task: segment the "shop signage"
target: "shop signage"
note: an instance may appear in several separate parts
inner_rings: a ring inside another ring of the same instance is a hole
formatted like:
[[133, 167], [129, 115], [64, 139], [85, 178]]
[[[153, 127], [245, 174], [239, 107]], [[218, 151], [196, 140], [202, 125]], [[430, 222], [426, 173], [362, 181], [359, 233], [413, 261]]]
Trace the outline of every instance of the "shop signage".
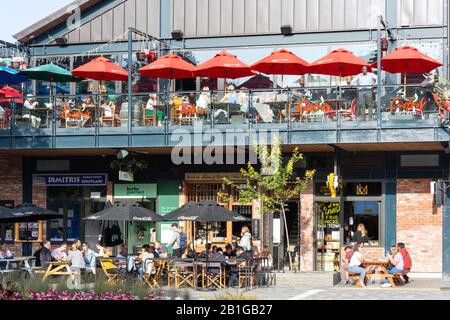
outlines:
[[33, 175], [33, 185], [36, 186], [107, 186], [108, 176], [107, 174], [49, 174], [47, 175]]
[[114, 197], [117, 199], [152, 199], [157, 198], [157, 184], [114, 184]]
[[190, 182], [223, 182], [223, 179], [226, 177], [232, 181], [234, 182], [241, 181], [245, 181], [241, 173], [186, 173], [185, 176], [185, 181]]
[[340, 223], [340, 213], [341, 209], [340, 204], [339, 202], [319, 202], [318, 205], [318, 209], [319, 225], [323, 227], [328, 227], [332, 228], [335, 227], [339, 227]]
[[119, 171], [119, 180], [121, 181], [134, 182], [134, 174], [129, 172], [123, 171]]
[[356, 187], [356, 194], [359, 195], [368, 195], [369, 191], [369, 186], [367, 185], [358, 184]]

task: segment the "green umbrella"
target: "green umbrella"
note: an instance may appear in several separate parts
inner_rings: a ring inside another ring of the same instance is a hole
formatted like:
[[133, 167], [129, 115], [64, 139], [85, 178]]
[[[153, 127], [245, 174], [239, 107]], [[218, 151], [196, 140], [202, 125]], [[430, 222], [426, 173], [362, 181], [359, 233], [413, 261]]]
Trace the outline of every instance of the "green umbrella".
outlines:
[[21, 74], [26, 75], [30, 79], [37, 80], [50, 81], [50, 94], [52, 94], [52, 82], [78, 82], [82, 80], [81, 78], [74, 77], [71, 72], [52, 63], [50, 64], [42, 65], [37, 67], [26, 69], [28, 70], [21, 71]]

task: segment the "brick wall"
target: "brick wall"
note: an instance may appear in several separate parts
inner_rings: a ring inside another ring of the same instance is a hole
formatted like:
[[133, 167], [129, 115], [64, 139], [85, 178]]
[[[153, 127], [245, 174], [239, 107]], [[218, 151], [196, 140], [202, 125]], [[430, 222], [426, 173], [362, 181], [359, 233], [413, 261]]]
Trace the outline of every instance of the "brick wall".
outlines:
[[397, 184], [397, 241], [405, 243], [413, 262], [412, 272], [442, 272], [442, 211], [433, 207], [433, 196], [430, 192], [431, 179], [398, 179]]
[[314, 230], [314, 203], [313, 189], [312, 182], [301, 196], [300, 207], [301, 205], [300, 216], [300, 271], [314, 271], [314, 244], [313, 246], [314, 236], [313, 232]]

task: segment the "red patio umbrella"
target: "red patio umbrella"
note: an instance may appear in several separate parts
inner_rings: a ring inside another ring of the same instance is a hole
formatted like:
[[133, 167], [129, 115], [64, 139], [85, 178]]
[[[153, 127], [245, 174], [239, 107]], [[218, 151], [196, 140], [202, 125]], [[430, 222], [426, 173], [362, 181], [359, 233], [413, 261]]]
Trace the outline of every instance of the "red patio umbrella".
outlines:
[[[427, 73], [443, 65], [442, 63], [428, 56], [421, 52], [416, 48], [409, 46], [404, 46], [399, 48], [382, 58], [382, 70], [392, 73]], [[377, 62], [372, 66], [377, 68]]]
[[333, 51], [327, 55], [314, 62], [310, 65], [309, 72], [315, 74], [319, 74], [343, 77], [356, 75], [360, 73], [363, 66], [366, 66], [370, 68], [370, 65], [365, 61], [355, 56], [351, 51], [344, 49], [338, 49]]
[[303, 75], [309, 73], [309, 63], [299, 57], [291, 52], [285, 49], [280, 49], [252, 65], [251, 68], [256, 71], [266, 74], [275, 75]]
[[73, 70], [72, 74], [77, 77], [84, 78], [101, 81], [128, 81], [128, 72], [115, 64], [110, 60], [103, 57], [99, 57]]
[[11, 102], [11, 98], [20, 98], [18, 99], [13, 99], [15, 103], [19, 103], [22, 104], [24, 103], [23, 94], [17, 90], [11, 87], [7, 86], [6, 86], [1, 89], [0, 90], [0, 96], [4, 98], [0, 98], [0, 103], [7, 103]]
[[195, 66], [187, 62], [179, 56], [171, 54], [168, 54], [148, 65], [140, 69], [139, 71], [142, 76], [153, 78], [174, 79], [193, 78], [194, 76], [193, 71], [194, 73]]
[[[389, 54], [382, 58], [382, 70], [392, 73], [404, 73], [404, 82], [406, 85], [406, 79], [407, 73], [427, 73], [437, 68], [442, 66], [443, 64], [419, 51], [418, 49], [410, 46], [402, 46]], [[377, 62], [372, 66], [377, 69]]]
[[195, 68], [194, 72], [197, 77], [222, 78], [227, 79], [235, 79], [255, 75], [256, 73], [252, 71], [251, 67], [239, 60], [236, 56], [231, 54], [226, 51], [222, 51], [209, 60]]

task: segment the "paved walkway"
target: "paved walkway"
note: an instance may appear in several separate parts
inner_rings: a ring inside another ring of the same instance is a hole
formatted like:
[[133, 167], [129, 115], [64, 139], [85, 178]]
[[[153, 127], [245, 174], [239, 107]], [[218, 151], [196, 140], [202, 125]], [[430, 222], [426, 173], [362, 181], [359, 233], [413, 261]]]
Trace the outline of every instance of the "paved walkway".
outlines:
[[259, 288], [246, 292], [242, 290], [230, 289], [213, 292], [186, 291], [187, 297], [193, 300], [214, 299], [228, 294], [232, 296], [240, 294], [252, 299], [261, 300], [359, 300], [450, 300], [450, 283], [440, 279], [419, 279], [406, 286], [400, 286], [396, 288], [382, 288], [377, 284], [371, 285], [367, 288], [357, 288], [350, 286], [340, 286], [321, 288], [304, 288], [284, 287], [276, 286], [268, 288]]

